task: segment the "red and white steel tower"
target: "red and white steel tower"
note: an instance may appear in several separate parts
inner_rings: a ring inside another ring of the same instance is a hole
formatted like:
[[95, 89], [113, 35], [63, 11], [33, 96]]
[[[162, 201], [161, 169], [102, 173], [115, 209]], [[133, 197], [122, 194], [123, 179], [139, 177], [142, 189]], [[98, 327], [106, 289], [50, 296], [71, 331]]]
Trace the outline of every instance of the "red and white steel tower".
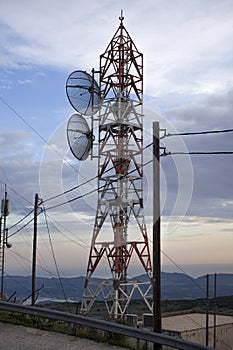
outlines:
[[[121, 13], [119, 27], [105, 51], [100, 57], [99, 82], [101, 107], [95, 120], [98, 120], [98, 194], [97, 207], [88, 264], [81, 309], [81, 313], [88, 313], [96, 300], [104, 300], [110, 317], [118, 318], [124, 315], [135, 291], [143, 298], [148, 308], [152, 311], [151, 298], [151, 292], [152, 265], [149, 248], [147, 230], [145, 222], [143, 202], [143, 121], [144, 117], [142, 108], [143, 98], [143, 55], [138, 50], [123, 24], [124, 19]], [[139, 282], [128, 278], [127, 274], [129, 266], [133, 259], [143, 266], [144, 270], [148, 276], [148, 282]], [[99, 267], [101, 261], [107, 261], [112, 278], [101, 282], [96, 282], [94, 274]]]

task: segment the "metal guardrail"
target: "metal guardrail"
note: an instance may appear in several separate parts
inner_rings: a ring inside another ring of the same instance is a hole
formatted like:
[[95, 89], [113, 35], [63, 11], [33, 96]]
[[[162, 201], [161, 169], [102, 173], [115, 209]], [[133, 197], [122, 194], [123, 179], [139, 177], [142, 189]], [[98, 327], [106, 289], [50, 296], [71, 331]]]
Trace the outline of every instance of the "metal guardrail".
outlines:
[[165, 345], [174, 348], [181, 350], [214, 350], [213, 348], [204, 346], [203, 345], [184, 340], [167, 335], [144, 330], [128, 326], [106, 321], [75, 314], [53, 310], [46, 309], [37, 307], [25, 306], [17, 304], [6, 302], [0, 301], [0, 309], [11, 312], [16, 312], [35, 316], [44, 317], [50, 319], [63, 321], [69, 323], [77, 324], [88, 327], [123, 335], [138, 339], [148, 341], [157, 344]]

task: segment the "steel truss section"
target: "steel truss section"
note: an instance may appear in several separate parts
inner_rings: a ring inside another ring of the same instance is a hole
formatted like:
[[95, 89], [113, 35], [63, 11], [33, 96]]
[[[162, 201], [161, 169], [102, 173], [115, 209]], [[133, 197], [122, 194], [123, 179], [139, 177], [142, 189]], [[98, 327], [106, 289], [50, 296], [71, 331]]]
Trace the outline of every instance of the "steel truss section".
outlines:
[[[126, 312], [134, 295], [138, 292], [140, 296], [145, 302], [148, 308], [151, 313], [153, 312], [152, 303], [152, 285], [150, 281], [146, 282], [130, 281], [125, 283], [114, 281], [108, 282], [110, 281], [96, 282], [90, 282], [86, 290], [86, 294], [83, 302], [86, 308], [86, 312], [89, 312], [93, 305], [95, 301], [100, 300], [104, 301], [107, 311], [109, 315], [116, 315], [114, 314], [124, 315]], [[86, 302], [87, 300], [91, 300], [90, 302]]]
[[[152, 310], [148, 298], [147, 284], [151, 285], [152, 267], [143, 207], [143, 117], [142, 105], [143, 89], [143, 59], [121, 21], [120, 25], [105, 52], [100, 57], [100, 80], [102, 107], [99, 113], [98, 171], [98, 200], [90, 252], [89, 257], [81, 311], [86, 314], [92, 306], [95, 300], [101, 298], [105, 301], [109, 317], [123, 317], [136, 289], [150, 310]], [[128, 282], [127, 271], [133, 255], [137, 257], [139, 262], [143, 267], [148, 276], [148, 282], [144, 283]], [[112, 282], [102, 282], [93, 286], [92, 277], [102, 259], [107, 260], [111, 272]]]

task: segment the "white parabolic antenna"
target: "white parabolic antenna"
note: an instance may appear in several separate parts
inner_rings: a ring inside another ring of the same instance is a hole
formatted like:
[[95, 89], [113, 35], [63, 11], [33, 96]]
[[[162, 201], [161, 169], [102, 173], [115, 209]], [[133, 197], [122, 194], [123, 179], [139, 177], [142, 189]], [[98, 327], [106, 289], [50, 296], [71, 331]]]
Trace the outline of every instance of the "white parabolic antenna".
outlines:
[[81, 161], [86, 160], [90, 153], [92, 146], [93, 140], [93, 136], [92, 132], [91, 132], [87, 122], [81, 114], [76, 114], [72, 115], [69, 119], [67, 126], [67, 137], [69, 146], [71, 151], [76, 158]]
[[71, 73], [68, 78], [66, 84], [66, 91], [68, 99], [73, 108], [78, 112], [84, 115], [93, 115], [98, 111], [100, 102], [100, 91], [99, 87], [97, 83], [91, 75], [84, 71], [77, 70]]

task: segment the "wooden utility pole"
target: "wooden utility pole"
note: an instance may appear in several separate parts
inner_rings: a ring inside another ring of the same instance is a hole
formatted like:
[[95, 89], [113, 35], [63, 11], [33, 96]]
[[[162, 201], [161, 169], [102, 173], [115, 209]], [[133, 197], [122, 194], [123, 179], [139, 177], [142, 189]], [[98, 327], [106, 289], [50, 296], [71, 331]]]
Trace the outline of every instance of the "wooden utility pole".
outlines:
[[34, 226], [33, 245], [32, 264], [32, 290], [31, 305], [34, 306], [36, 301], [36, 271], [37, 245], [37, 222], [38, 212], [39, 198], [37, 192], [35, 195], [34, 214]]
[[[3, 218], [3, 232], [1, 226], [1, 245], [0, 249], [2, 250], [1, 253], [1, 300], [3, 300], [4, 290], [4, 280], [5, 260], [5, 255], [6, 235], [6, 231], [7, 233], [6, 224], [6, 219], [9, 214], [9, 209], [10, 203], [7, 197], [7, 189], [5, 184], [5, 195], [3, 200], [2, 201], [1, 213]], [[2, 227], [2, 223], [1, 221], [1, 225]]]
[[207, 274], [206, 277], [206, 344], [207, 348], [209, 344], [209, 338], [208, 340], [209, 336], [209, 274]]
[[[159, 122], [153, 122], [153, 318], [154, 332], [161, 333], [161, 278], [161, 266], [160, 243], [160, 150], [159, 127]], [[160, 344], [154, 344], [154, 350], [161, 350], [162, 348]]]
[[214, 277], [214, 342], [213, 347], [216, 348], [216, 325], [217, 309], [217, 299], [216, 301], [217, 295], [217, 275], [215, 272]]
[[3, 251], [3, 243], [2, 245], [3, 240], [2, 223], [2, 215], [0, 218], [0, 259], [1, 275], [1, 290], [0, 294], [1, 293], [0, 297], [2, 301], [3, 299], [3, 278], [2, 271], [3, 263], [2, 259]]

